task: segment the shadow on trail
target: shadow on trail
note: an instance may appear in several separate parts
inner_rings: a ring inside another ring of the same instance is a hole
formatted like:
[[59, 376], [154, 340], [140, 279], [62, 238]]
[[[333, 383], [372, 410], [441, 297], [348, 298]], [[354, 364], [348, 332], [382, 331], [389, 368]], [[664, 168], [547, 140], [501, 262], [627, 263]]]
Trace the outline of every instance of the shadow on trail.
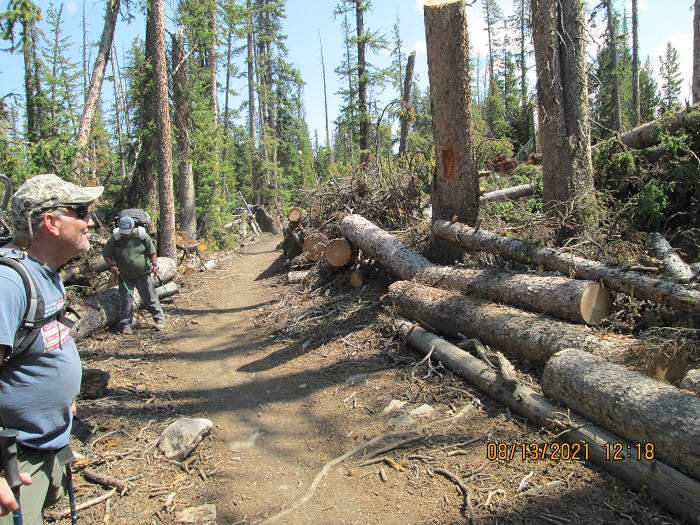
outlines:
[[[253, 281], [258, 281], [267, 279], [275, 276], [279, 274], [280, 270], [284, 267], [286, 258], [282, 253], [272, 264], [257, 276]], [[274, 249], [263, 252], [257, 252], [260, 253], [273, 253], [279, 250]]]

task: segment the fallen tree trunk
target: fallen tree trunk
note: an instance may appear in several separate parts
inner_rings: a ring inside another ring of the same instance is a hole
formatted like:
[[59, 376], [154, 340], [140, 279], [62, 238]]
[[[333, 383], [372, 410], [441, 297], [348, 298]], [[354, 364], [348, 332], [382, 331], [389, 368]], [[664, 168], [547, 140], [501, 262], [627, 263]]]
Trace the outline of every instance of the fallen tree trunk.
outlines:
[[[119, 320], [119, 294], [118, 287], [98, 292], [81, 301], [71, 305], [80, 315], [79, 319], [72, 314], [67, 315], [76, 323], [71, 329], [71, 335], [75, 341], [80, 341], [96, 331], [108, 327]], [[177, 273], [176, 262], [172, 259], [160, 256], [157, 260], [159, 265], [159, 274], [163, 283], [173, 280]], [[137, 290], [132, 290], [136, 304], [140, 305], [140, 298]], [[157, 276], [155, 280], [156, 284], [160, 284]], [[169, 288], [161, 286], [157, 287], [166, 290]], [[166, 292], [171, 294], [174, 292]]]
[[[573, 445], [580, 444], [581, 448], [572, 446], [572, 450], [579, 450], [588, 459], [627, 482], [634, 490], [643, 490], [671, 512], [695, 525], [700, 525], [700, 487], [699, 483], [659, 461], [623, 457], [619, 460], [609, 460], [606, 451], [616, 444], [627, 450], [627, 446], [635, 447], [592, 425], [587, 421], [573, 414], [568, 414], [566, 420], [562, 420], [560, 409], [552, 404], [543, 396], [523, 385], [518, 385], [514, 388], [508, 387], [499, 374], [479, 360], [439, 337], [399, 317], [395, 324], [408, 343], [425, 354], [432, 352], [433, 358], [455, 372], [470, 383], [539, 426], [551, 429], [561, 439]], [[521, 455], [523, 449], [515, 451]]]
[[610, 451], [610, 455], [637, 457], [643, 455], [648, 459], [658, 458], [700, 481], [700, 398], [671, 386], [579, 350], [571, 349], [556, 354], [547, 362], [542, 379], [542, 389], [545, 394], [636, 445], [629, 449]]
[[506, 354], [528, 360], [536, 364], [543, 364], [558, 351], [570, 348], [579, 348], [611, 360], [635, 346], [635, 340], [609, 334], [603, 335], [588, 327], [555, 320], [545, 316], [475, 298], [459, 295], [452, 292], [405, 281], [399, 281], [389, 285], [389, 296], [401, 315], [410, 318], [452, 337], [465, 336], [479, 339], [484, 343], [496, 347]]
[[505, 199], [514, 200], [527, 196], [535, 194], [535, 185], [530, 183], [530, 184], [521, 185], [485, 193], [480, 198], [480, 202], [503, 200]]
[[[674, 134], [685, 125], [685, 117], [692, 111], [700, 108], [700, 105], [697, 104], [671, 114], [667, 114], [656, 120], [644, 124], [638, 127], [623, 133], [619, 138], [609, 139], [613, 141], [616, 140], [628, 148], [637, 149], [643, 149], [658, 145], [662, 134]], [[610, 141], [606, 141], [593, 146], [594, 151]]]
[[380, 263], [402, 279], [420, 281], [448, 288], [533, 311], [542, 312], [578, 323], [596, 324], [608, 315], [611, 303], [609, 295], [598, 283], [568, 279], [560, 277], [543, 277], [530, 274], [517, 274], [497, 269], [466, 269], [435, 265], [369, 221], [358, 215], [348, 215], [341, 222], [341, 233], [365, 253]]
[[685, 263], [677, 253], [673, 249], [668, 242], [660, 233], [653, 232], [646, 238], [645, 247], [649, 255], [661, 261], [665, 272], [669, 279], [675, 282], [687, 282], [693, 279], [695, 273], [691, 267]]
[[538, 247], [516, 239], [508, 238], [483, 230], [476, 230], [466, 225], [444, 221], [436, 221], [431, 228], [434, 234], [458, 243], [470, 249], [492, 253], [529, 265], [541, 265], [546, 268], [581, 279], [599, 280], [608, 288], [631, 294], [638, 298], [668, 305], [679, 310], [700, 314], [700, 292], [678, 284], [629, 271], [622, 271], [600, 263], [548, 248]]

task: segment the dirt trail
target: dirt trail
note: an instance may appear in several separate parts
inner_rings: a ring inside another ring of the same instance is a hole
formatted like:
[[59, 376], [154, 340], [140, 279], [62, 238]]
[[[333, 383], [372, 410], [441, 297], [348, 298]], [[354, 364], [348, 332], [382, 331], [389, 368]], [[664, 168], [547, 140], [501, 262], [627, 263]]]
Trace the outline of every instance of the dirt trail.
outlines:
[[[322, 293], [297, 294], [292, 300], [290, 287], [280, 284], [278, 237], [267, 236], [236, 252], [217, 253], [218, 269], [187, 277], [174, 301], [192, 323], [186, 326], [175, 308], [165, 300], [166, 330], [157, 334], [138, 324], [132, 337], [106, 333], [80, 344], [84, 365], [111, 371], [110, 391], [104, 399], [80, 401], [78, 413], [96, 429], [96, 441], [81, 450], [90, 468], [132, 484], [127, 492], [81, 512], [81, 525], [176, 524], [183, 509], [215, 504], [218, 525], [309, 524], [452, 525], [469, 521], [470, 504], [480, 524], [622, 523], [629, 519], [638, 524], [674, 523], [662, 509], [642, 500], [608, 475], [582, 462], [522, 461], [487, 461], [487, 442], [526, 443], [551, 439], [454, 376], [408, 355], [391, 333], [378, 332], [376, 320], [386, 310], [378, 291], [345, 289], [337, 300]], [[153, 449], [162, 429], [180, 417], [209, 418], [215, 430], [182, 465], [169, 462]], [[381, 436], [372, 450], [392, 444], [393, 448], [378, 455], [379, 461], [364, 466], [369, 448], [341, 462], [341, 457]], [[106, 491], [76, 475], [78, 503], [98, 496]], [[420, 440], [398, 446], [411, 430], [427, 425]], [[449, 473], [461, 479], [473, 491], [468, 501]], [[409, 412], [428, 403], [435, 411], [410, 417]], [[385, 414], [391, 400], [401, 400], [405, 406]], [[550, 482], [543, 492], [535, 489]], [[285, 318], [274, 320], [284, 310]]]

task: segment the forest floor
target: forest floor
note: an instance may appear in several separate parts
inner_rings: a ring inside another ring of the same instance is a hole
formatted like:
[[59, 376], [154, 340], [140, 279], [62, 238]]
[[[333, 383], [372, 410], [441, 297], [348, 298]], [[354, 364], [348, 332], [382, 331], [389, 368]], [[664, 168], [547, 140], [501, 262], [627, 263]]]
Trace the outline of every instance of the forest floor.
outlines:
[[[80, 471], [85, 467], [121, 481], [127, 488], [77, 513], [80, 525], [182, 524], [186, 508], [215, 508], [216, 517], [196, 522], [222, 525], [275, 523], [286, 524], [450, 525], [468, 522], [482, 524], [674, 524], [679, 522], [642, 494], [630, 491], [624, 483], [589, 462], [541, 460], [488, 460], [488, 443], [553, 443], [553, 436], [521, 418], [407, 346], [393, 330], [391, 306], [384, 300], [388, 279], [378, 274], [359, 291], [348, 286], [342, 277], [315, 291], [284, 283], [279, 236], [268, 235], [240, 249], [209, 255], [219, 261], [217, 269], [179, 278], [180, 294], [163, 302], [168, 317], [165, 331], [157, 333], [137, 322], [133, 337], [105, 331], [79, 344], [84, 366], [111, 372], [107, 396], [93, 400], [79, 400], [78, 415], [95, 431], [89, 444], [71, 443], [82, 458], [74, 471], [77, 504], [106, 495], [111, 489], [86, 481]], [[156, 442], [165, 427], [182, 417], [211, 419], [214, 429], [184, 462], [168, 461], [157, 449]], [[539, 371], [515, 361], [520, 379], [536, 390]], [[425, 404], [433, 410], [422, 415], [409, 413]]]

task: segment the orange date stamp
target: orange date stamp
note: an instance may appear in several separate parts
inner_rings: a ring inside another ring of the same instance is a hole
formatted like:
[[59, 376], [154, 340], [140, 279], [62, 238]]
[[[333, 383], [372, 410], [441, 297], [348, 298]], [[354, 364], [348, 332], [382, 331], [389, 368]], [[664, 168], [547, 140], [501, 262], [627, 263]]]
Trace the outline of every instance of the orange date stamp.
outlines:
[[589, 447], [587, 443], [560, 443], [556, 442], [550, 443], [533, 443], [519, 442], [507, 443], [491, 442], [487, 444], [487, 451], [486, 455], [488, 460], [510, 460], [519, 459], [523, 461], [585, 461], [589, 459]]

